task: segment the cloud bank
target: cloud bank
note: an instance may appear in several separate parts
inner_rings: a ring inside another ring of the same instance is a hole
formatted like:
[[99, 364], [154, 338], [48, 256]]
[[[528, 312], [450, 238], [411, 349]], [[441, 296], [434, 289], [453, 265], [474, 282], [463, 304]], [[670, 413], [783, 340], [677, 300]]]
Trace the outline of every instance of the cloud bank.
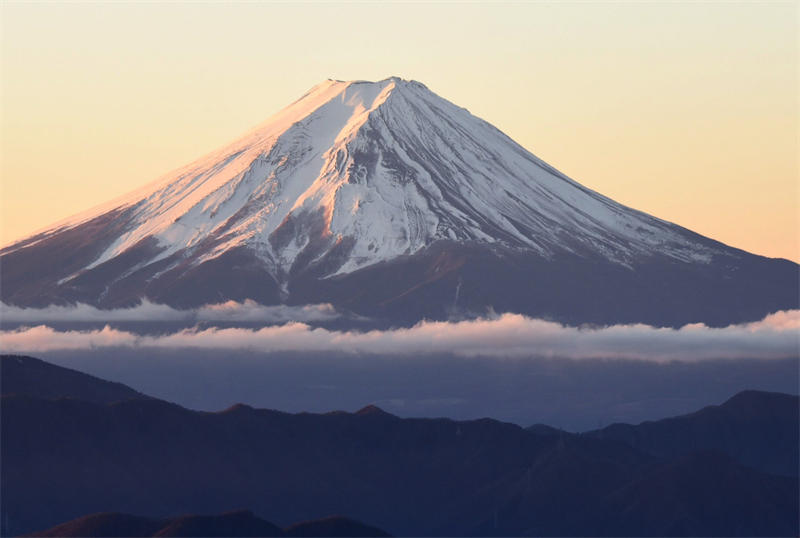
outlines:
[[[659, 328], [643, 325], [622, 325], [600, 328], [576, 328], [514, 314], [505, 314], [494, 318], [454, 322], [423, 322], [413, 327], [381, 331], [338, 331], [312, 327], [299, 321], [259, 329], [237, 328], [187, 329], [160, 336], [143, 336], [109, 327], [88, 331], [58, 331], [45, 325], [0, 332], [0, 349], [6, 352], [30, 353], [60, 350], [77, 350], [121, 347], [143, 349], [153, 348], [172, 349], [246, 350], [264, 352], [339, 352], [370, 355], [416, 355], [430, 353], [451, 353], [459, 356], [567, 358], [574, 359], [639, 359], [655, 361], [753, 358], [764, 359], [794, 358], [800, 356], [800, 310], [776, 312], [757, 322], [713, 328], [700, 324], [687, 325], [679, 329]], [[222, 316], [229, 315], [228, 320], [243, 319], [239, 307], [219, 305], [199, 310], [197, 315]], [[147, 305], [163, 315], [170, 314], [159, 305]], [[266, 308], [254, 304], [249, 306], [253, 312]]]
[[260, 322], [265, 324], [284, 323], [291, 321], [308, 322], [318, 322], [336, 319], [341, 316], [331, 304], [292, 306], [283, 305], [265, 306], [248, 299], [241, 303], [233, 301], [186, 310], [175, 309], [167, 305], [152, 303], [146, 300], [134, 307], [109, 310], [105, 310], [81, 303], [69, 306], [59, 306], [53, 305], [43, 308], [23, 308], [0, 303], [0, 321], [14, 323], [95, 322], [135, 322], [140, 321], [163, 322]]

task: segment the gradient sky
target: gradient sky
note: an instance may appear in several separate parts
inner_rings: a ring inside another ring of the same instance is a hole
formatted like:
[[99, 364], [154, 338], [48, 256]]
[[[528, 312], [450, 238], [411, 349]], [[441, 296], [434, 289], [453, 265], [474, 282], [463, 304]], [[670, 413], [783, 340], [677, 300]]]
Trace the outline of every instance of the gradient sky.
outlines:
[[51, 223], [139, 187], [225, 143], [259, 123], [326, 78], [378, 80], [393, 75], [422, 81], [432, 90], [495, 125], [537, 155], [580, 182], [619, 201], [740, 248], [761, 254], [800, 260], [798, 237], [798, 7], [796, 2], [713, 3], [237, 3], [0, 3], [2, 27], [2, 188], [0, 192], [0, 243], [8, 243]]

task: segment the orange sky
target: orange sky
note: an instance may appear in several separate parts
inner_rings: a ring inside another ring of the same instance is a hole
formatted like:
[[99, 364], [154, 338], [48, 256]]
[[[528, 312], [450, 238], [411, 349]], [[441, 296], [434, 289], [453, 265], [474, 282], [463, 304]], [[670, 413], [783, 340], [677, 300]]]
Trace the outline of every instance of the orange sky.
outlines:
[[497, 126], [531, 151], [580, 182], [622, 202], [737, 247], [761, 254], [800, 260], [798, 237], [798, 8], [795, 2], [723, 3], [419, 3], [61, 4], [2, 3], [2, 31], [2, 188], [0, 192], [0, 243], [8, 243], [48, 224], [130, 191], [226, 142], [264, 120], [325, 78], [377, 80], [393, 75], [420, 80], [436, 92]]

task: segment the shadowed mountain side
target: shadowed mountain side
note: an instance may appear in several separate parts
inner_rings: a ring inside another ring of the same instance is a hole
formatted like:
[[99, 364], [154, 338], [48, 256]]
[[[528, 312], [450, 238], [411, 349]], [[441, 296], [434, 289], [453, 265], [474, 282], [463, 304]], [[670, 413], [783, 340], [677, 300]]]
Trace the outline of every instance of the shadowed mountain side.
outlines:
[[145, 399], [150, 398], [122, 384], [106, 381], [78, 371], [54, 365], [32, 357], [12, 355], [1, 355], [0, 360], [0, 391], [3, 395], [18, 394], [39, 397], [49, 399], [70, 398], [97, 403], [108, 403], [131, 399]]
[[[699, 411], [687, 417], [703, 417], [702, 428], [681, 433], [688, 456], [676, 456], [634, 448], [619, 439], [568, 433], [544, 426], [527, 429], [494, 420], [401, 419], [371, 404], [354, 413], [291, 414], [237, 405], [218, 413], [192, 411], [160, 400], [141, 397], [108, 403], [71, 398], [44, 398], [34, 384], [29, 394], [3, 395], [0, 411], [2, 464], [0, 478], [3, 536], [28, 532], [90, 513], [135, 513], [155, 515], [215, 513], [246, 506], [281, 527], [327, 514], [345, 514], [400, 535], [639, 535], [645, 534], [706, 535], [798, 534], [797, 477], [778, 477], [743, 465], [733, 458], [764, 454], [784, 463], [797, 453], [797, 438], [780, 430], [796, 431], [797, 423], [786, 425], [798, 398], [753, 391], [742, 393], [720, 406]], [[245, 533], [253, 514], [240, 512], [222, 517], [190, 516], [169, 520], [171, 535], [196, 535], [201, 527], [222, 534]], [[44, 369], [49, 384], [81, 378], [82, 397], [97, 399], [93, 389], [106, 390], [106, 382], [29, 358], [4, 358], [31, 374]], [[150, 533], [147, 520], [104, 516], [90, 521], [89, 529], [114, 534], [121, 524]], [[350, 535], [356, 531], [345, 520], [325, 521], [287, 531], [307, 535], [337, 528]], [[718, 448], [729, 453], [693, 453], [692, 447], [703, 447], [705, 430], [726, 433]], [[767, 424], [767, 430], [753, 430], [753, 423]], [[704, 501], [686, 501], [702, 494]]]
[[639, 479], [612, 494], [601, 505], [600, 512], [606, 517], [599, 516], [595, 534], [609, 536], [682, 536], [686, 535], [709, 536], [796, 536], [798, 532], [798, 506], [800, 502], [797, 478], [766, 475], [737, 463], [728, 456], [718, 452], [698, 452], [656, 467]]
[[796, 478], [768, 475], [743, 466], [721, 453], [694, 453], [682, 459], [648, 467], [644, 473], [638, 473], [622, 486], [607, 488], [608, 480], [618, 485], [624, 471], [608, 460], [605, 466], [592, 465], [565, 446], [549, 456], [548, 465], [542, 469], [533, 468], [510, 483], [499, 485], [472, 498], [470, 506], [495, 506], [488, 518], [485, 512], [464, 510], [462, 518], [448, 526], [456, 535], [491, 536], [794, 536], [798, 529], [798, 482]]
[[[587, 323], [604, 325], [634, 323], [675, 327], [700, 322], [716, 327], [756, 320], [776, 311], [800, 308], [797, 265], [787, 260], [771, 259], [740, 252], [715, 258], [706, 264], [696, 264], [654, 256], [637, 262], [633, 269], [600, 257], [583, 257], [572, 253], [546, 258], [533, 253], [492, 245], [439, 241], [410, 256], [403, 256], [349, 273], [323, 278], [313, 272], [294, 275], [283, 297], [273, 277], [265, 271], [256, 253], [243, 246], [183, 271], [185, 262], [166, 272], [162, 261], [130, 273], [124, 266], [117, 269], [124, 276], [107, 276], [104, 264], [70, 283], [68, 288], [25, 278], [27, 258], [49, 258], [48, 243], [60, 240], [58, 236], [2, 256], [2, 300], [8, 304], [42, 307], [51, 304], [82, 302], [105, 308], [131, 307], [144, 299], [182, 309], [228, 300], [243, 301], [249, 298], [264, 305], [297, 305], [331, 303], [339, 310], [369, 317], [376, 326], [410, 326], [424, 319], [445, 320], [457, 317], [486, 315], [489, 311], [518, 313], [574, 325]], [[60, 272], [51, 279], [64, 278]], [[7, 276], [6, 266], [14, 271]]]
[[785, 394], [754, 391], [745, 391], [736, 395], [721, 405], [707, 407], [692, 414], [634, 425], [614, 424], [602, 429], [584, 434], [599, 439], [619, 441], [660, 458], [671, 458], [685, 455], [696, 450], [716, 450], [727, 454], [741, 463], [768, 473], [796, 476], [800, 473], [800, 455], [798, 439], [800, 435], [800, 397]]
[[[153, 514], [212, 511], [246, 505], [281, 526], [322, 513], [345, 513], [400, 535], [592, 535], [602, 521], [609, 534], [625, 534], [626, 520], [607, 516], [601, 502], [648, 476], [659, 460], [617, 442], [573, 435], [539, 435], [516, 426], [487, 419], [463, 422], [440, 419], [401, 419], [369, 408], [366, 412], [292, 415], [239, 405], [220, 413], [197, 413], [157, 400], [131, 400], [104, 405], [65, 399], [51, 400], [21, 396], [2, 397], [2, 511], [8, 533], [26, 532], [95, 511], [123, 511]], [[798, 480], [776, 478], [754, 470], [742, 474], [732, 470], [739, 465], [724, 457], [719, 464], [728, 481], [703, 483], [704, 490], [718, 499], [719, 512], [726, 514], [724, 527], [709, 520], [674, 514], [687, 535], [731, 534], [731, 529], [761, 529], [766, 533], [783, 533], [784, 522], [798, 519], [796, 509], [780, 503], [774, 527], [757, 527], [752, 512], [736, 509], [750, 498], [741, 494], [754, 489], [767, 499], [782, 495]], [[653, 493], [641, 510], [656, 510], [655, 505], [678, 502]], [[675, 476], [681, 484], [691, 477]]]
[[289, 304], [326, 303], [376, 319], [389, 319], [402, 325], [411, 325], [423, 319], [447, 320], [453, 316], [484, 315], [489, 311], [518, 313], [572, 325], [588, 323], [603, 325], [641, 323], [657, 326], [679, 327], [689, 323], [702, 322], [712, 327], [757, 320], [772, 312], [799, 308], [798, 266], [790, 261], [769, 259], [741, 252], [730, 258], [720, 256], [707, 264], [699, 265], [655, 256], [638, 262], [633, 269], [596, 257], [567, 254], [545, 259], [528, 252], [478, 244], [458, 244], [443, 240], [414, 254], [361, 269], [353, 273], [322, 279], [309, 275], [299, 276], [290, 288]]
[[33, 537], [270, 537], [295, 536], [332, 537], [384, 537], [389, 535], [381, 530], [347, 518], [336, 516], [295, 524], [284, 530], [256, 516], [251, 511], [241, 510], [212, 516], [194, 515], [185, 515], [172, 518], [154, 519], [118, 513], [105, 513], [93, 514], [57, 525], [47, 530], [27, 534]]
[[524, 463], [545, 442], [514, 425], [485, 420], [462, 423], [445, 420], [404, 420], [382, 413], [310, 415], [292, 415], [239, 405], [220, 413], [197, 413], [158, 400], [130, 400], [104, 406], [73, 400], [49, 400], [20, 396], [5, 396], [2, 403], [3, 509], [12, 532], [26, 532], [91, 512], [122, 511], [151, 514], [214, 511], [245, 505], [281, 525], [312, 518], [321, 513], [339, 513], [372, 522], [394, 533], [424, 533], [455, 491], [466, 491]]

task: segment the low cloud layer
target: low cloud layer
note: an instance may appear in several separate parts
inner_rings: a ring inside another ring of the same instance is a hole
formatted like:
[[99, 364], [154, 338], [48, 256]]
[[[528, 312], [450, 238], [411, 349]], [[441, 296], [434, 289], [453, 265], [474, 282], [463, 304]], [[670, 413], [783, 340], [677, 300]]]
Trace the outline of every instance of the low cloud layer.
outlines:
[[43, 308], [21, 308], [0, 303], [0, 320], [7, 323], [105, 322], [238, 322], [257, 322], [266, 324], [285, 323], [290, 321], [309, 322], [321, 322], [335, 319], [340, 316], [331, 304], [295, 306], [280, 305], [272, 306], [261, 305], [251, 300], [246, 300], [242, 303], [232, 301], [186, 310], [175, 309], [167, 305], [152, 303], [146, 300], [134, 307], [109, 310], [105, 310], [81, 303], [70, 306], [50, 306]]
[[[514, 314], [505, 314], [496, 318], [454, 322], [423, 322], [411, 328], [380, 331], [334, 331], [297, 322], [258, 329], [226, 328], [189, 329], [158, 336], [142, 336], [108, 327], [89, 331], [58, 331], [45, 325], [0, 332], [0, 349], [6, 352], [33, 353], [43, 351], [91, 349], [120, 347], [131, 348], [249, 350], [263, 352], [340, 352], [373, 355], [413, 355], [429, 353], [451, 353], [462, 356], [528, 357], [584, 359], [604, 358], [619, 359], [641, 359], [654, 361], [755, 358], [762, 359], [794, 358], [800, 356], [800, 311], [782, 311], [757, 322], [714, 329], [698, 323], [677, 329], [657, 328], [644, 325], [623, 325], [600, 328], [576, 328]], [[210, 317], [205, 319], [235, 321], [245, 314], [235, 304], [200, 309], [196, 315], [230, 316], [226, 318]], [[143, 305], [165, 315], [164, 306]], [[254, 311], [266, 308], [254, 304], [247, 307]]]

